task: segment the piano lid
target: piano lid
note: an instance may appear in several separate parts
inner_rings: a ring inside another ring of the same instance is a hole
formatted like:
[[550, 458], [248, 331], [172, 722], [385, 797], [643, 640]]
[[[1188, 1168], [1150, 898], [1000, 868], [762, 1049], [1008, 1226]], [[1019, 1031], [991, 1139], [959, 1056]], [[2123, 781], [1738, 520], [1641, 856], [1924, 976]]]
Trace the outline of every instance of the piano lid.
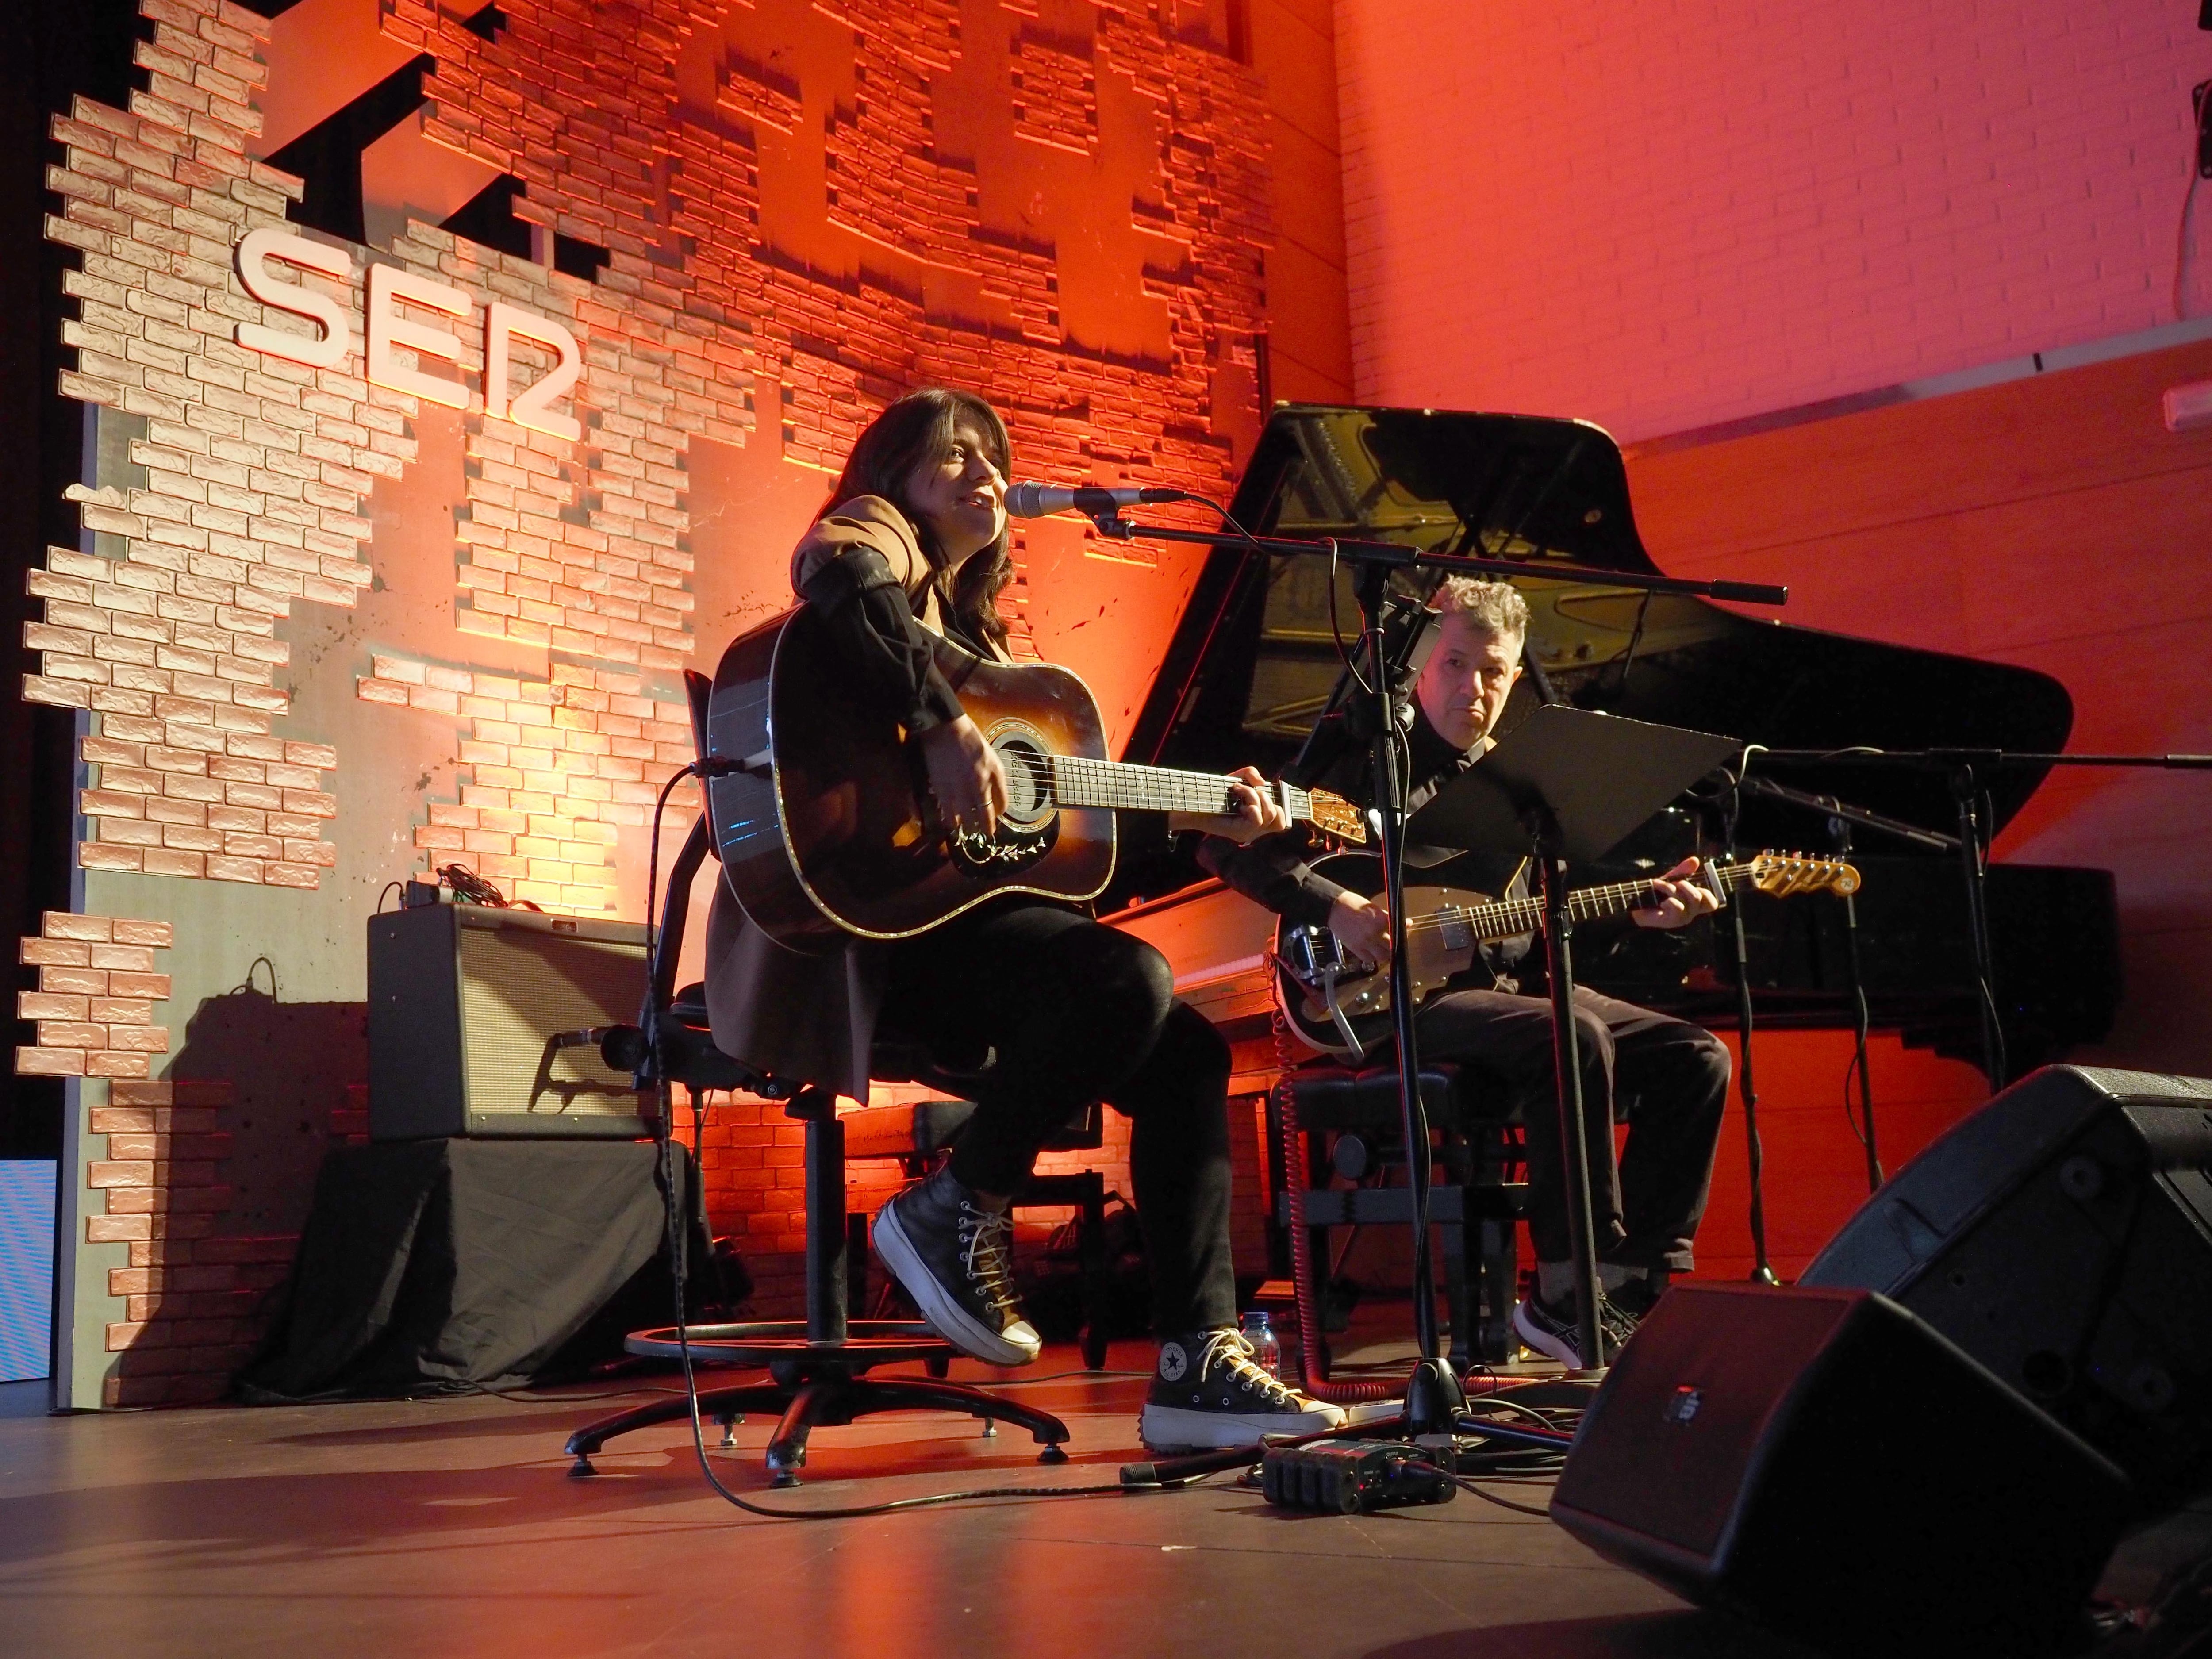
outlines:
[[[1852, 638], [1738, 615], [1700, 599], [1546, 580], [1547, 568], [1656, 572], [1637, 534], [1621, 453], [1607, 433], [1586, 422], [1534, 416], [1291, 404], [1273, 411], [1233, 499], [1236, 519], [1257, 534], [1381, 539], [1424, 550], [1504, 559], [1526, 567], [1512, 579], [1530, 606], [1529, 654], [1557, 696], [1585, 708], [1710, 731], [1775, 748], [1963, 747], [2057, 751], [2071, 729], [2072, 702], [2057, 679], [2022, 668]], [[1209, 554], [1124, 752], [1129, 759], [1185, 768], [1282, 767], [1297, 750], [1338, 678], [1337, 631], [1349, 642], [1359, 623], [1349, 570], [1334, 574], [1325, 560], [1265, 556], [1224, 541]], [[1776, 769], [1776, 777], [1938, 830], [1955, 829], [1955, 809], [1944, 776], [1876, 769], [1814, 766]], [[1816, 843], [1823, 825], [1797, 809], [1747, 801], [1739, 840], [1749, 845]], [[2010, 819], [2041, 781], [2041, 771], [2008, 771], [1988, 779], [1997, 826]], [[1440, 578], [1411, 570], [1393, 576], [1399, 591], [1428, 594]], [[1540, 694], [1525, 675], [1504, 720], [1522, 719]]]

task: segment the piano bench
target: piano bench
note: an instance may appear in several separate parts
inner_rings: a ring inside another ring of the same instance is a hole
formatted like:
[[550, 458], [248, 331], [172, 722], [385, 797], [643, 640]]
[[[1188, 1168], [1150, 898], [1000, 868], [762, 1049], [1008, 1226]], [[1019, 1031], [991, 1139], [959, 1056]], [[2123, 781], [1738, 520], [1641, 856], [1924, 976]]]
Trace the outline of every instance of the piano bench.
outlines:
[[[1521, 1158], [1515, 1107], [1475, 1070], [1449, 1061], [1423, 1061], [1419, 1083], [1431, 1133], [1440, 1140], [1430, 1218], [1442, 1236], [1451, 1336], [1450, 1360], [1457, 1370], [1506, 1362], [1516, 1348], [1510, 1320], [1519, 1291], [1518, 1219], [1525, 1212], [1526, 1185], [1507, 1179]], [[1411, 1204], [1404, 1188], [1356, 1186], [1350, 1193], [1328, 1188], [1332, 1170], [1359, 1182], [1405, 1157], [1398, 1073], [1395, 1062], [1359, 1066], [1315, 1063], [1291, 1070], [1285, 1079], [1297, 1127], [1309, 1136], [1305, 1170], [1283, 1169], [1273, 1222], [1289, 1257], [1302, 1262], [1319, 1296], [1326, 1288], [1313, 1263], [1328, 1261], [1328, 1230], [1331, 1225], [1408, 1224]], [[1312, 1374], [1325, 1380], [1328, 1368], [1326, 1333], [1301, 1333]], [[1304, 1180], [1306, 1227], [1291, 1227], [1287, 1182]], [[1279, 1147], [1283, 1125], [1270, 1121]], [[1279, 1097], [1269, 1095], [1271, 1119]]]
[[[1106, 1310], [1109, 1304], [1104, 1213], [1106, 1190], [1103, 1175], [1095, 1169], [1064, 1173], [1032, 1175], [1013, 1195], [1012, 1208], [1073, 1207], [1079, 1211], [1078, 1246], [1084, 1285], [1084, 1320], [1079, 1342], [1085, 1364], [1093, 1370], [1103, 1369], [1107, 1356]], [[897, 1160], [908, 1180], [922, 1179], [944, 1159], [976, 1109], [973, 1103], [957, 1100], [926, 1100], [908, 1104], [863, 1108], [843, 1116], [846, 1159]], [[1044, 1143], [1047, 1152], [1094, 1151], [1103, 1146], [1103, 1107], [1095, 1103], [1079, 1110]], [[867, 1307], [868, 1216], [854, 1211], [848, 1213], [848, 1292], [853, 1307]]]

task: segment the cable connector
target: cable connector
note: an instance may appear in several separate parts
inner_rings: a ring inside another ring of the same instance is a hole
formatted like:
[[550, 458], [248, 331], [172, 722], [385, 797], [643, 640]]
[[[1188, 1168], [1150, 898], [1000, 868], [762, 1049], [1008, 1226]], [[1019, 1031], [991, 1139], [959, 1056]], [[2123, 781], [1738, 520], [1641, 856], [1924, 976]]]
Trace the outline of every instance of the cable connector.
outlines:
[[684, 769], [687, 774], [702, 777], [716, 777], [740, 774], [763, 778], [773, 776], [772, 752], [765, 749], [742, 760], [715, 754], [702, 756]]

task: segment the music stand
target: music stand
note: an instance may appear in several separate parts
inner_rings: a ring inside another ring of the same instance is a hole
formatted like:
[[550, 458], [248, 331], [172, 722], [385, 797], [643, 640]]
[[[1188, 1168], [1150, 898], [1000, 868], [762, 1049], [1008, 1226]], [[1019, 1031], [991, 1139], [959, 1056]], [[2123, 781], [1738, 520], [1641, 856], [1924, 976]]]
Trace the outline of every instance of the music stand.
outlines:
[[1577, 1301], [1578, 1349], [1590, 1370], [1603, 1370], [1607, 1358], [1597, 1309], [1598, 1278], [1577, 1031], [1572, 1016], [1571, 914], [1565, 878], [1568, 863], [1597, 860], [1741, 746], [1736, 739], [1552, 704], [1540, 707], [1407, 822], [1407, 842], [1488, 850], [1527, 844], [1539, 871], [1554, 1033], [1556, 1090]]

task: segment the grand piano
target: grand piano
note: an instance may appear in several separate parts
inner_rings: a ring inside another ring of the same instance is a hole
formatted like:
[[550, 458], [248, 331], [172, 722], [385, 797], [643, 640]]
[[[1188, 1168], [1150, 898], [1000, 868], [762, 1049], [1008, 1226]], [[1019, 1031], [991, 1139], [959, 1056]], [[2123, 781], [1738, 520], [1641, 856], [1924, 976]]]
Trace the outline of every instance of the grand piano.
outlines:
[[[1528, 666], [1500, 724], [1507, 731], [1544, 698], [1784, 749], [2063, 749], [2072, 724], [2072, 700], [2055, 678], [2015, 666], [1910, 649], [1741, 616], [1701, 599], [1556, 581], [1559, 570], [1659, 574], [1637, 535], [1620, 451], [1601, 428], [1571, 420], [1416, 410], [1291, 404], [1274, 410], [1235, 494], [1234, 518], [1258, 535], [1358, 538], [1511, 562], [1531, 612]], [[1123, 751], [1125, 760], [1223, 771], [1249, 762], [1272, 775], [1293, 760], [1340, 672], [1328, 561], [1267, 557], [1227, 540], [1212, 549]], [[1730, 934], [1705, 921], [1680, 931], [1591, 930], [1577, 939], [1577, 977], [1595, 988], [1711, 1025], [1735, 1019], [1741, 977], [1765, 1027], [1850, 1027], [1854, 1022], [1842, 901], [1826, 897], [1782, 902], [1746, 896], [1747, 963], [1740, 976]], [[2106, 1033], [2120, 994], [2117, 902], [2109, 871], [1997, 863], [1986, 886], [1998, 1006], [2012, 1076]], [[1959, 860], [1860, 829], [1850, 855], [1866, 876], [1857, 902], [1858, 952], [1874, 1028], [1978, 1064], [1981, 1026]], [[1225, 1026], [1249, 1035], [1272, 1005], [1266, 958], [1273, 920], [1181, 858], [1122, 868], [1100, 912], [1165, 949], [1185, 994]], [[1944, 775], [1836, 763], [1762, 768], [1777, 781], [1939, 832], [1956, 831], [1956, 805]], [[1721, 827], [1709, 802], [1686, 797], [1577, 881], [1617, 880], [1716, 847]], [[1735, 844], [1826, 850], [1835, 844], [1825, 814], [1746, 794]], [[2042, 771], [2004, 770], [1988, 775], [1992, 834], [2013, 817], [2042, 781]], [[1349, 572], [1338, 571], [1334, 605], [1347, 640], [1358, 624]], [[1392, 579], [1402, 592], [1425, 595], [1439, 578], [1411, 570]]]

